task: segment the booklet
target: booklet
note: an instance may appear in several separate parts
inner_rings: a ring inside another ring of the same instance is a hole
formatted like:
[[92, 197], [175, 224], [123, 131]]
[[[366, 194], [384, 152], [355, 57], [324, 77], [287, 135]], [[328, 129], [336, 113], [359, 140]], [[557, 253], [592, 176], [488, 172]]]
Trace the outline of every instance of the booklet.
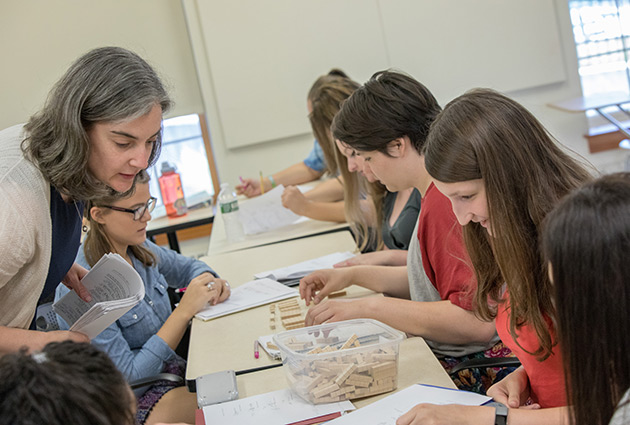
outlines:
[[205, 321], [255, 307], [294, 297], [299, 296], [299, 292], [295, 289], [290, 288], [276, 281], [269, 279], [261, 279], [248, 282], [232, 289], [230, 297], [220, 304], [210, 305], [197, 313], [195, 317]]
[[299, 284], [299, 280], [314, 271], [322, 269], [332, 268], [334, 264], [346, 260], [355, 256], [352, 252], [338, 252], [302, 262], [289, 266], [254, 274], [255, 279], [268, 278], [273, 279], [282, 283], [289, 284], [295, 281]]
[[88, 303], [82, 300], [75, 291], [70, 291], [53, 305], [53, 310], [70, 325], [70, 330], [83, 333], [92, 339], [121, 317], [144, 298], [145, 292], [144, 283], [135, 269], [118, 254], [109, 253], [103, 256], [82, 279], [83, 284], [92, 296], [92, 301]]
[[206, 424], [239, 425], [253, 423], [260, 425], [268, 425], [306, 423], [316, 423], [308, 420], [317, 417], [317, 423], [327, 420], [324, 416], [336, 417], [347, 411], [354, 410], [354, 405], [349, 401], [337, 402], [315, 405], [303, 400], [295, 393], [289, 389], [285, 389], [227, 402], [203, 407], [203, 418]]
[[476, 393], [422, 384], [416, 384], [390, 395], [340, 418], [330, 421], [330, 425], [361, 425], [369, 423], [384, 425], [395, 425], [398, 418], [416, 405], [422, 403], [441, 404], [456, 404], [472, 406], [477, 405], [483, 405], [493, 399]]
[[281, 197], [284, 189], [283, 185], [278, 185], [277, 187], [259, 196], [247, 200], [239, 205], [239, 216], [243, 225], [244, 233], [247, 235], [257, 234], [292, 224], [298, 221], [300, 217], [282, 205]]

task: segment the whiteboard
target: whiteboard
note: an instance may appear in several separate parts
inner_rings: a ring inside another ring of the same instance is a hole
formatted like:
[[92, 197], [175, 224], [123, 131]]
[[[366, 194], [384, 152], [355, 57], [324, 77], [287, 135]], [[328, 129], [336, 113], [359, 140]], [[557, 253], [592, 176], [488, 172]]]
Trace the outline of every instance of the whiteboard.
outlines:
[[208, 67], [198, 67], [200, 81], [211, 81], [213, 99], [205, 99], [205, 105], [215, 105], [226, 147], [233, 148], [310, 133], [306, 104], [307, 93], [314, 80], [334, 67], [341, 68], [359, 82], [364, 82], [376, 71], [392, 67], [408, 72], [429, 87], [442, 104], [472, 87], [492, 87], [501, 91], [514, 91], [566, 80], [553, 0], [233, 0], [227, 1], [195, 0], [197, 20], [202, 33], [202, 43], [191, 39], [195, 56], [204, 55]]
[[559, 82], [566, 79], [561, 43], [553, 0], [379, 0], [387, 48], [391, 61], [391, 66], [409, 73], [428, 87], [442, 104], [474, 87], [489, 87], [506, 92]]
[[197, 8], [218, 109], [226, 146], [237, 147], [311, 132], [306, 103], [307, 92], [316, 79], [334, 67], [340, 68], [360, 83], [368, 78], [374, 70], [385, 68], [388, 64], [375, 0], [310, 0], [306, 1], [286, 0], [261, 1], [257, 0], [239, 0], [221, 1], [197, 0]]

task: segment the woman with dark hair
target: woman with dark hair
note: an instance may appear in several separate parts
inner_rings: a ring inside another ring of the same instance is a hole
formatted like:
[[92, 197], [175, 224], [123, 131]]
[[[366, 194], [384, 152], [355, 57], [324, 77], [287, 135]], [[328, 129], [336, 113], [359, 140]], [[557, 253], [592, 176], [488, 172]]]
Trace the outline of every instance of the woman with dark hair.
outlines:
[[[314, 134], [322, 147], [328, 172], [338, 177], [316, 187], [312, 192], [304, 194], [295, 186], [286, 187], [282, 196], [283, 205], [297, 214], [318, 220], [348, 222], [356, 239], [359, 250], [365, 252], [387, 250], [406, 251], [408, 247], [414, 225], [420, 209], [419, 195], [411, 188], [394, 193], [388, 191], [370, 174], [363, 173], [362, 169], [356, 166], [353, 152], [345, 147], [332, 141], [330, 127], [335, 116], [343, 103], [360, 85], [335, 68], [328, 74], [317, 79], [308, 94], [309, 117]], [[382, 262], [395, 261], [397, 253], [383, 253], [379, 252], [373, 255], [361, 256], [352, 260], [348, 265], [358, 262]], [[338, 200], [332, 192], [327, 194], [327, 188], [331, 188], [332, 184], [342, 184], [343, 196]]]
[[543, 237], [543, 247], [554, 291], [559, 340], [563, 350], [568, 402], [570, 406], [570, 425], [618, 425], [630, 423], [630, 316], [630, 263], [627, 258], [630, 251], [630, 173], [621, 173], [603, 177], [577, 190], [562, 201], [547, 217]]
[[[309, 305], [312, 300], [316, 305], [310, 308], [306, 317], [307, 325], [356, 318], [374, 318], [406, 333], [424, 337], [445, 368], [449, 370], [457, 363], [473, 357], [499, 357], [507, 354], [497, 338], [493, 323], [477, 319], [471, 310], [471, 290], [475, 287], [472, 271], [468, 262], [457, 223], [448, 201], [433, 185], [424, 167], [422, 152], [430, 125], [441, 109], [432, 93], [414, 78], [398, 72], [384, 71], [375, 74], [345, 102], [333, 121], [332, 132], [341, 147], [356, 152], [357, 160], [365, 173], [372, 174], [392, 192], [414, 188], [422, 195], [422, 206], [410, 244], [405, 267], [360, 266], [316, 271], [300, 281], [300, 293]], [[484, 370], [473, 376], [462, 374], [456, 378], [457, 386], [483, 393], [500, 375], [493, 369]], [[353, 284], [360, 285], [379, 293], [387, 293], [391, 297], [369, 297], [350, 301], [324, 300], [327, 295]]]
[[425, 165], [436, 186], [451, 202], [453, 211], [463, 229], [466, 250], [472, 262], [478, 284], [475, 299], [476, 313], [484, 320], [495, 319], [497, 331], [502, 340], [521, 361], [523, 365], [489, 389], [488, 394], [505, 407], [475, 407], [419, 405], [399, 419], [398, 425], [419, 424], [432, 417], [437, 423], [460, 424], [490, 424], [494, 423], [559, 424], [565, 421], [567, 412], [561, 348], [558, 344], [551, 284], [540, 248], [540, 237], [543, 220], [564, 196], [592, 178], [586, 168], [562, 150], [535, 117], [521, 105], [500, 93], [487, 89], [475, 89], [451, 101], [432, 124], [425, 150]]
[[159, 155], [162, 115], [171, 107], [171, 102], [157, 74], [141, 57], [127, 50], [115, 47], [106, 47], [92, 50], [77, 60], [53, 88], [43, 109], [32, 117], [26, 125], [19, 125], [0, 131], [0, 197], [3, 201], [0, 211], [0, 354], [17, 350], [24, 346], [38, 350], [48, 342], [69, 339], [87, 341], [85, 335], [66, 331], [33, 332], [36, 306], [51, 296], [58, 283], [62, 282], [77, 291], [82, 298], [89, 301], [90, 297], [80, 281], [87, 271], [73, 262], [80, 242], [83, 202], [108, 194], [131, 193], [137, 173], [149, 166]]
[[25, 348], [18, 352], [0, 357], [0, 423], [15, 425], [133, 425], [136, 406], [135, 399], [126, 381], [106, 354], [89, 344], [66, 341], [47, 344], [41, 351], [28, 354]]

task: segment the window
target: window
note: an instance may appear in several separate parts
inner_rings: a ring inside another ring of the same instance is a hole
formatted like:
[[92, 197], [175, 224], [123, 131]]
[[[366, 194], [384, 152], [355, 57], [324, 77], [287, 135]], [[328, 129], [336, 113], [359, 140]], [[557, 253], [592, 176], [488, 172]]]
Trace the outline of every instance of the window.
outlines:
[[156, 211], [153, 215], [158, 216], [165, 214], [158, 181], [161, 174], [162, 163], [168, 161], [171, 165], [175, 165], [181, 177], [186, 203], [188, 207], [212, 201], [217, 190], [218, 183], [212, 155], [203, 115], [193, 114], [163, 120], [163, 133], [161, 154], [153, 167], [148, 170], [151, 176], [150, 186], [151, 192], [158, 199]]
[[[578, 60], [578, 69], [581, 81], [583, 96], [587, 97], [596, 94], [618, 92], [630, 93], [630, 0], [569, 0], [569, 7]], [[607, 124], [595, 111], [589, 111], [587, 115], [592, 127]], [[614, 115], [620, 120], [628, 120], [629, 116], [620, 111], [615, 106], [605, 111]], [[627, 111], [630, 104], [625, 104]]]

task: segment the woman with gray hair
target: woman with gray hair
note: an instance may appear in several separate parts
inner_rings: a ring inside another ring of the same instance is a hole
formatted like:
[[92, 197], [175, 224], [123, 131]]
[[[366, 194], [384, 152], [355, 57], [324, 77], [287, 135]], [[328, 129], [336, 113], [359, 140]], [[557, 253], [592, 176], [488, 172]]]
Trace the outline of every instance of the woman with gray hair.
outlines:
[[118, 47], [105, 47], [92, 50], [78, 59], [52, 89], [42, 110], [30, 118], [29, 122], [0, 131], [0, 239], [0, 354], [16, 351], [25, 346], [32, 350], [40, 349], [49, 342], [71, 339], [79, 342], [88, 341], [85, 335], [70, 331], [35, 332], [33, 319], [38, 303], [52, 297], [59, 281], [75, 290], [85, 301], [92, 299], [79, 280], [88, 272], [74, 262], [80, 244], [81, 226], [84, 202], [108, 194], [128, 195], [133, 191], [136, 175], [154, 162], [160, 152], [162, 115], [170, 108], [171, 102], [161, 81], [151, 66], [136, 54]]

